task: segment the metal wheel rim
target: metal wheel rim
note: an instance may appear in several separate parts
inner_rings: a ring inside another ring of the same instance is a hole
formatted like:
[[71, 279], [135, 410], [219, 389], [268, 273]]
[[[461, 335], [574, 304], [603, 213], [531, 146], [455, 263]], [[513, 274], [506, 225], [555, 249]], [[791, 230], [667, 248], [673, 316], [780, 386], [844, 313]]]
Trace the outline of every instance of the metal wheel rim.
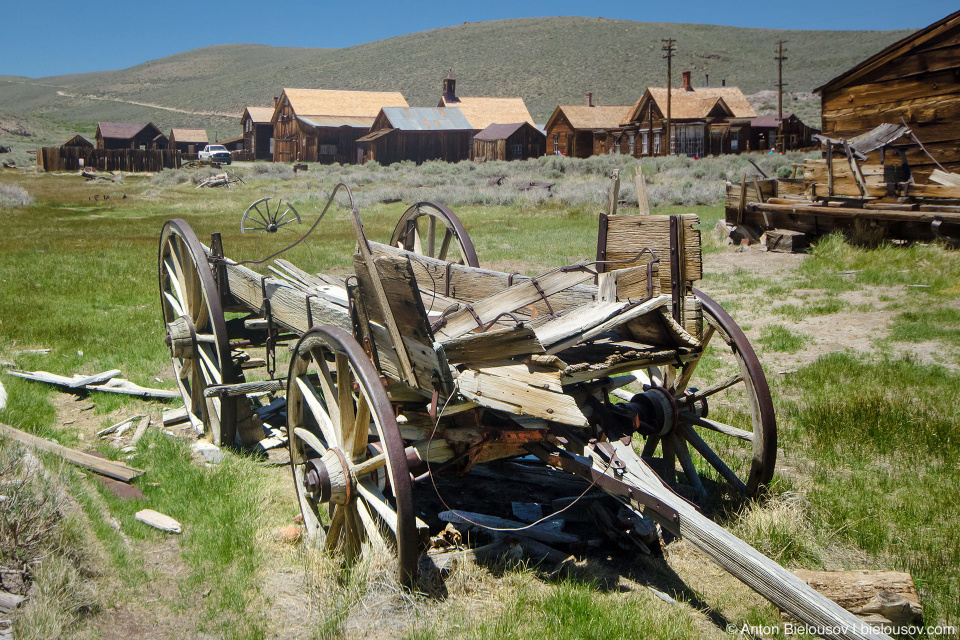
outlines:
[[[416, 250], [414, 239], [411, 234], [411, 224], [416, 226], [418, 218], [425, 217], [440, 221], [447, 232], [441, 241], [441, 249], [450, 241], [456, 240], [462, 258], [460, 263], [473, 267], [479, 267], [479, 262], [472, 242], [458, 217], [449, 209], [442, 204], [431, 202], [419, 202], [410, 207], [400, 218], [391, 238], [390, 245], [431, 257], [444, 252], [437, 250]], [[447, 241], [447, 233], [451, 235]]]
[[[180, 218], [167, 221], [162, 230], [158, 254], [158, 268], [162, 317], [165, 326], [181, 315], [179, 311], [185, 311], [196, 326], [197, 334], [213, 335], [212, 348], [206, 348], [202, 342], [195, 346], [206, 351], [207, 359], [198, 354], [195, 358], [185, 359], [174, 356], [171, 346], [171, 357], [178, 386], [186, 408], [203, 427], [206, 435], [218, 446], [232, 446], [234, 442], [237, 411], [236, 401], [217, 398], [204, 398], [203, 391], [209, 386], [216, 383], [227, 384], [239, 382], [230, 354], [229, 340], [219, 295], [204, 249], [189, 224]], [[180, 309], [175, 306], [179, 301]]]
[[[343, 552], [349, 561], [362, 550], [364, 541], [372, 544], [378, 542], [376, 532], [371, 530], [362, 509], [390, 545], [394, 545], [400, 579], [405, 584], [410, 584], [416, 579], [419, 556], [419, 543], [412, 499], [412, 486], [403, 443], [391, 404], [384, 391], [378, 374], [353, 336], [338, 328], [327, 325], [311, 329], [298, 341], [289, 369], [287, 395], [287, 421], [292, 473], [308, 537], [332, 550]], [[351, 405], [354, 420], [361, 401], [366, 403], [378, 439], [379, 449], [358, 439], [359, 430], [354, 430], [352, 466], [377, 456], [382, 449], [386, 465], [372, 474], [361, 476], [350, 502], [343, 506], [319, 502], [309, 495], [304, 487], [304, 466], [309, 457], [310, 438], [316, 438], [320, 446], [326, 447], [335, 439], [337, 448], [350, 450], [349, 435], [335, 428], [339, 416], [351, 414], [343, 412], [338, 378], [345, 371], [349, 373]], [[381, 491], [388, 487], [392, 493], [393, 505], [387, 501], [376, 506], [366, 493]], [[318, 356], [332, 356], [338, 359], [326, 367], [335, 387], [324, 381], [324, 371], [317, 362]], [[320, 403], [321, 416], [305, 395], [313, 392]], [[311, 372], [316, 373], [319, 389], [306, 379]], [[333, 529], [338, 516], [345, 521], [343, 529]], [[358, 545], [350, 541], [351, 533], [360, 539]], [[381, 510], [383, 503], [391, 510], [392, 514]], [[332, 430], [330, 438], [324, 436], [324, 429]], [[321, 515], [326, 512], [327, 522], [323, 523]]]

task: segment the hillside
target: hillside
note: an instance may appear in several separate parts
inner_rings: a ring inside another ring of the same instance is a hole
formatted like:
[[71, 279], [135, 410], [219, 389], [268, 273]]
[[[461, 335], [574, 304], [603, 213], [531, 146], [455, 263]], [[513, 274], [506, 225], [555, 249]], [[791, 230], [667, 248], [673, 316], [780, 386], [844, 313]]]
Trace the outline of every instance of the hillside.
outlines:
[[248, 104], [269, 104], [283, 86], [401, 91], [412, 106], [436, 105], [442, 76], [453, 68], [461, 95], [523, 96], [537, 122], [544, 122], [557, 104], [581, 103], [589, 90], [604, 104], [632, 104], [646, 86], [665, 84], [665, 66], [660, 49], [663, 36], [677, 39], [673, 81], [678, 84], [681, 70], [692, 70], [695, 86], [704, 84], [704, 73], [715, 86], [723, 80], [749, 94], [773, 88], [777, 79], [773, 53], [776, 40], [787, 40], [786, 82], [790, 91], [808, 91], [910, 32], [906, 31], [794, 31], [688, 24], [648, 23], [598, 18], [556, 17], [471, 23], [396, 37], [342, 49], [287, 48], [250, 44], [220, 45], [189, 51], [121, 70], [37, 79], [0, 77], [0, 112], [78, 123], [79, 130], [88, 132], [97, 120], [152, 120], [164, 130], [172, 126], [201, 126], [217, 131], [222, 139], [239, 134], [238, 113]]

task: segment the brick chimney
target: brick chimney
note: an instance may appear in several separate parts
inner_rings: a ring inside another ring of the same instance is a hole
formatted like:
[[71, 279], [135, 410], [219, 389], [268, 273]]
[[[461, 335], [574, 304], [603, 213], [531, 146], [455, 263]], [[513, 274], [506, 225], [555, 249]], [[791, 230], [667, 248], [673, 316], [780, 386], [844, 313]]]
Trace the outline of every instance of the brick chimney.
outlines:
[[725, 78], [724, 77], [721, 81], [721, 86], [724, 87], [726, 86]]
[[693, 91], [693, 88], [691, 84], [691, 71], [682, 71], [682, 88], [686, 91]]
[[705, 81], [704, 85], [705, 87], [709, 87], [709, 74], [705, 74]]
[[456, 81], [455, 77], [452, 73], [452, 69], [449, 69], [446, 78], [443, 79], [442, 84], [442, 96], [445, 101], [452, 102], [458, 101], [456, 94]]
[[278, 98], [276, 95], [273, 99], [273, 103], [275, 110], [278, 104]]
[[592, 96], [592, 92], [586, 92], [586, 105], [589, 106], [594, 106], [593, 103]]

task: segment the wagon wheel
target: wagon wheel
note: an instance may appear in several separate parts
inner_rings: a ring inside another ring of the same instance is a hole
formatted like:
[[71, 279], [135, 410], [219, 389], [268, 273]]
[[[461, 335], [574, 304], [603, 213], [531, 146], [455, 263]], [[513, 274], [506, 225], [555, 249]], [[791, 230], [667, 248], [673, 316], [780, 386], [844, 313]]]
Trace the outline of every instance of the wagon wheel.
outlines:
[[[660, 444], [667, 482], [674, 482], [675, 466], [678, 458], [688, 482], [699, 496], [705, 495], [700, 475], [705, 468], [745, 497], [755, 497], [773, 477], [777, 454], [777, 435], [775, 415], [767, 381], [755, 352], [741, 329], [722, 307], [700, 291], [693, 289], [704, 311], [704, 321], [701, 357], [681, 367], [649, 368], [646, 373], [651, 383], [672, 389], [678, 412], [678, 424], [664, 437], [649, 436], [642, 455], [652, 456]], [[700, 458], [699, 470], [690, 449]], [[704, 381], [707, 374], [712, 382]]]
[[162, 230], [159, 251], [159, 278], [163, 318], [177, 382], [191, 421], [194, 425], [202, 425], [207, 436], [218, 446], [234, 444], [239, 398], [204, 397], [204, 391], [208, 386], [241, 382], [243, 378], [231, 361], [229, 341], [218, 291], [203, 248], [190, 226], [182, 219], [167, 221]]
[[[472, 242], [458, 217], [444, 205], [431, 202], [421, 202], [412, 206], [401, 216], [390, 240], [390, 245], [440, 260], [454, 262], [474, 267], [480, 267]], [[442, 227], [442, 237], [437, 238], [438, 222]]]
[[258, 200], [251, 204], [244, 213], [241, 222], [241, 232], [254, 231], [264, 231], [270, 233], [276, 233], [281, 228], [295, 222], [300, 223], [301, 219], [295, 208], [287, 202], [285, 206], [282, 199], [278, 200], [275, 208], [271, 210], [270, 197], [266, 197]]
[[411, 490], [411, 482], [404, 446], [391, 404], [375, 369], [355, 339], [341, 329], [327, 325], [310, 329], [298, 343], [290, 365], [287, 394], [287, 423], [292, 471], [308, 539], [324, 544], [328, 550], [342, 553], [349, 562], [371, 550], [391, 549], [397, 556], [399, 575], [406, 585], [416, 578], [419, 547]]

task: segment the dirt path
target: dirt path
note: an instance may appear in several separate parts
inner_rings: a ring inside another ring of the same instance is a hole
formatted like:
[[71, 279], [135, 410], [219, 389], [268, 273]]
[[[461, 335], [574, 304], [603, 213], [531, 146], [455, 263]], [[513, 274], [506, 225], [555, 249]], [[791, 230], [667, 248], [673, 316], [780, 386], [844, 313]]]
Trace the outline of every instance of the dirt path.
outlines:
[[151, 103], [140, 102], [108, 97], [85, 94], [72, 94], [61, 90], [57, 90], [57, 95], [71, 98], [118, 102], [168, 111], [193, 115], [216, 116], [232, 118], [238, 118], [242, 115], [239, 113], [234, 113], [211, 111], [195, 111], [169, 107]]

